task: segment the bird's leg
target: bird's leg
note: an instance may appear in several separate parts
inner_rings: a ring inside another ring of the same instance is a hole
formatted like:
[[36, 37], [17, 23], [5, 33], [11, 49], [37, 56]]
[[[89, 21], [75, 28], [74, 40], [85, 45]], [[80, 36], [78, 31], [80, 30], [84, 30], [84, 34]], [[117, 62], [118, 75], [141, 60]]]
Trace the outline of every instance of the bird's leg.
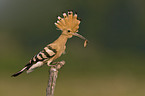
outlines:
[[53, 67], [57, 69], [60, 69], [62, 65], [63, 66], [65, 63], [65, 61], [63, 59], [62, 61], [56, 62], [52, 62], [52, 65], [49, 64], [48, 66]]

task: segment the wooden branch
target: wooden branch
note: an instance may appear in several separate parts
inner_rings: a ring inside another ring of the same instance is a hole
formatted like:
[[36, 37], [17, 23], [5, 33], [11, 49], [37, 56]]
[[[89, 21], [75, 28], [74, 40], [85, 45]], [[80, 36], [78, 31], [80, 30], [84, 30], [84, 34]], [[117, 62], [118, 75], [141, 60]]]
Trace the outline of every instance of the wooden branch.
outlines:
[[[55, 62], [55, 65], [52, 65], [49, 72], [49, 76], [48, 85], [46, 89], [46, 96], [54, 96], [54, 91], [56, 83], [56, 81], [59, 69], [65, 64], [65, 61], [61, 61], [59, 62]], [[53, 62], [53, 64], [54, 64], [54, 63]]]

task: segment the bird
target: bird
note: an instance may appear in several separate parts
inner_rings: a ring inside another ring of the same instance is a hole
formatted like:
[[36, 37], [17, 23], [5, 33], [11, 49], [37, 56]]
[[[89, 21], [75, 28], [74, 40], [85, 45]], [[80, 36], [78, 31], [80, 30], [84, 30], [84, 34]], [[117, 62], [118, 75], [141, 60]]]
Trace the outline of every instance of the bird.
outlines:
[[54, 23], [58, 29], [62, 31], [61, 35], [53, 42], [49, 44], [45, 47], [37, 54], [31, 58], [27, 64], [22, 69], [16, 73], [11, 76], [14, 77], [15, 77], [19, 75], [25, 71], [28, 73], [32, 72], [35, 69], [45, 64], [48, 64], [46, 65], [51, 66], [51, 62], [52, 63], [64, 53], [66, 48], [66, 43], [68, 39], [74, 37], [72, 36], [76, 36], [84, 40], [85, 40], [84, 45], [84, 47], [86, 47], [88, 40], [84, 37], [81, 35], [77, 33], [79, 28], [79, 25], [81, 21], [82, 20], [78, 19], [77, 13], [73, 13], [73, 11], [68, 11], [67, 13], [63, 13], [63, 18], [62, 18], [59, 16], [57, 17], [58, 19], [56, 23]]

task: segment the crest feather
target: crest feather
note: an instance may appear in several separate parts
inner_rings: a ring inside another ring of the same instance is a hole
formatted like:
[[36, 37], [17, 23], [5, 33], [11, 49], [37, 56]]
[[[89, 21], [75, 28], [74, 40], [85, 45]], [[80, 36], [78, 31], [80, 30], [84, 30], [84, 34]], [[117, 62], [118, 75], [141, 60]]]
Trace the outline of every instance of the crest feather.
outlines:
[[58, 20], [55, 24], [57, 28], [58, 27], [60, 30], [64, 31], [65, 30], [71, 30], [73, 32], [77, 32], [79, 27], [80, 22], [81, 21], [77, 19], [77, 14], [74, 14], [74, 16], [72, 11], [68, 11], [68, 14], [64, 13], [63, 12], [63, 17], [65, 18], [60, 18], [62, 17], [58, 16]]

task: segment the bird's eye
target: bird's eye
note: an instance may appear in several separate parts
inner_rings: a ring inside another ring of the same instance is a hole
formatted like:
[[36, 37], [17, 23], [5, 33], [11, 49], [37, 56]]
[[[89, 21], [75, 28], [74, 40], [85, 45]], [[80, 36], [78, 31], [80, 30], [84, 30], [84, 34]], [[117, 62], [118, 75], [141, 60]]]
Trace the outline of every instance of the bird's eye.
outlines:
[[70, 30], [67, 31], [70, 32]]

